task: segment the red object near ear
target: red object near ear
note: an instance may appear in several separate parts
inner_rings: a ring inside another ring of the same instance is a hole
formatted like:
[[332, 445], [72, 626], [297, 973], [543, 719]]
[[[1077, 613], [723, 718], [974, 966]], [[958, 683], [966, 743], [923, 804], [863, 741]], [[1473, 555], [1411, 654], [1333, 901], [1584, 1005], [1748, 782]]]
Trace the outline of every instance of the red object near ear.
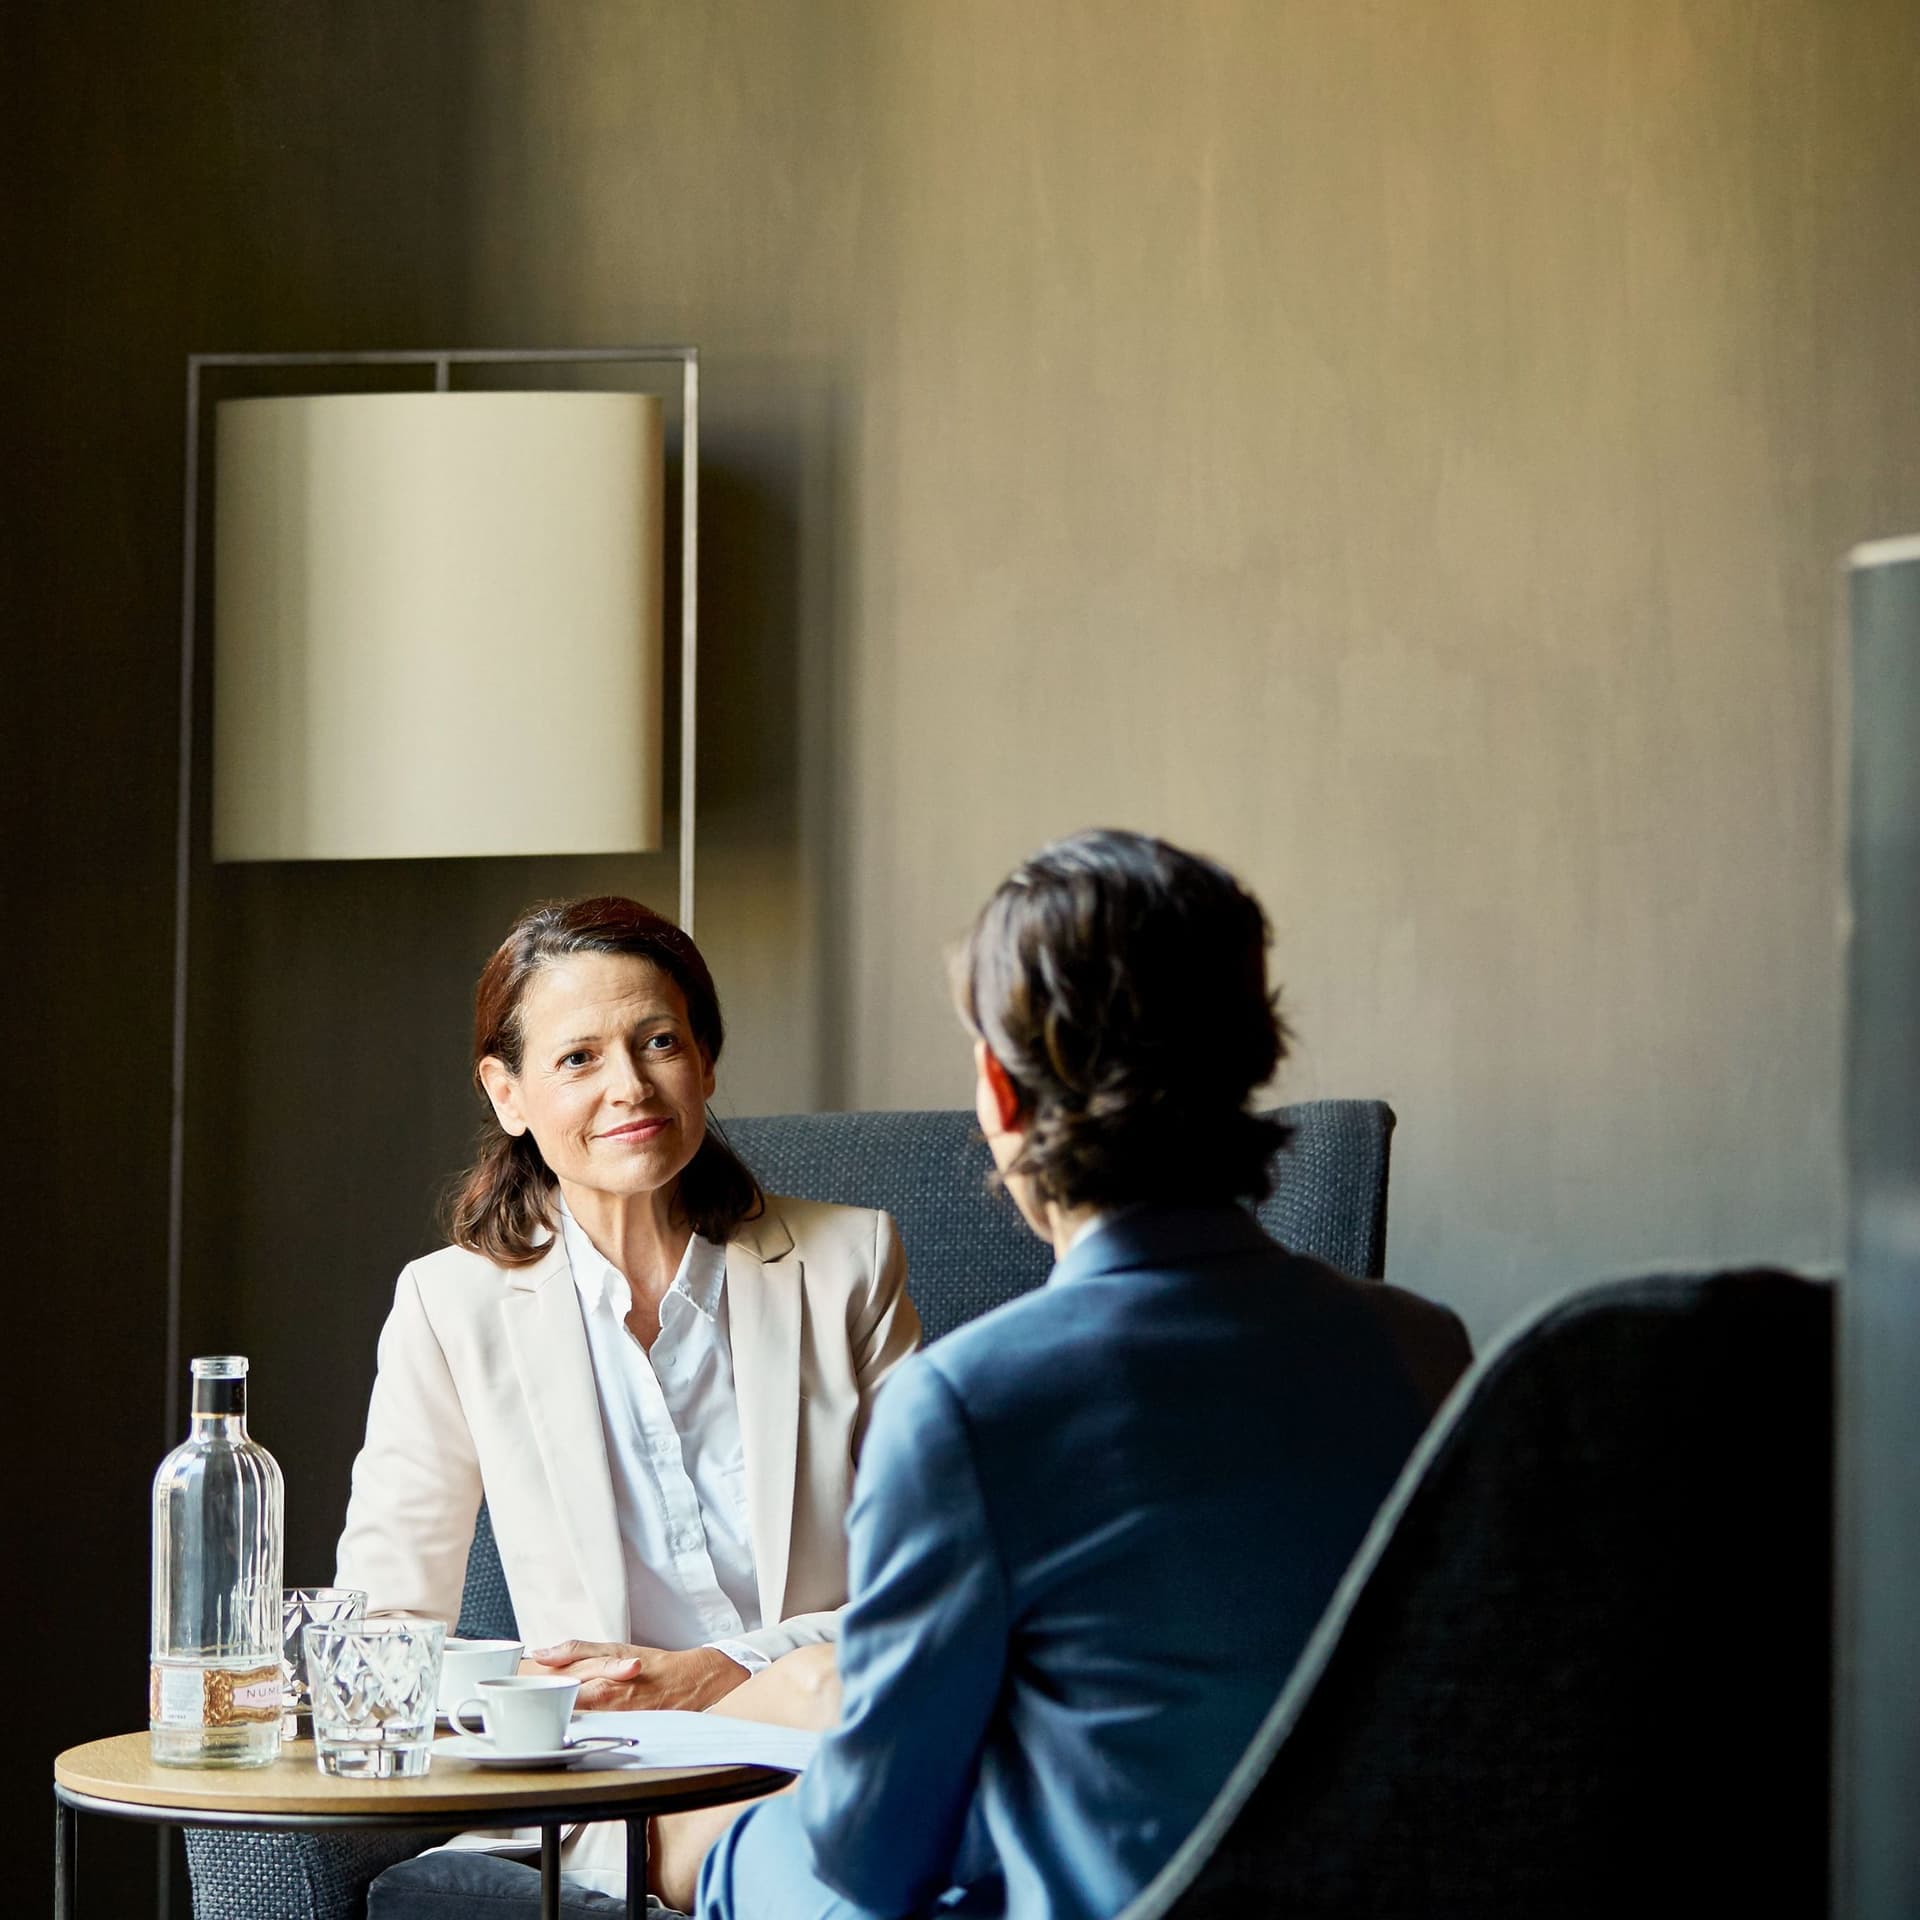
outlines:
[[993, 1102], [995, 1119], [1001, 1132], [1014, 1130], [1021, 1116], [1020, 1097], [1008, 1073], [989, 1046], [981, 1042], [981, 1067]]

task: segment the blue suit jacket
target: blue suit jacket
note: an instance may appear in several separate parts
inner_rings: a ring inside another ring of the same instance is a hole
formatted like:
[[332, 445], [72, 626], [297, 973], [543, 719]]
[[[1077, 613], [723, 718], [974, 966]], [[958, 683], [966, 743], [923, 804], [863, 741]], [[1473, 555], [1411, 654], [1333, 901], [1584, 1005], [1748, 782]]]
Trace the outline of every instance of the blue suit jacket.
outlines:
[[1109, 1920], [1165, 1861], [1200, 1816], [1270, 1706], [1432, 1409], [1435, 1389], [1466, 1365], [1467, 1341], [1451, 1314], [1378, 1283], [1356, 1282], [1279, 1249], [1241, 1208], [1128, 1212], [1080, 1241], [1042, 1288], [968, 1325], [900, 1369], [878, 1399], [849, 1519], [851, 1597], [839, 1640], [844, 1712], [795, 1794], [750, 1810], [710, 1855], [702, 1880], [702, 1914], [912, 1914], [965, 1883], [968, 1911]]

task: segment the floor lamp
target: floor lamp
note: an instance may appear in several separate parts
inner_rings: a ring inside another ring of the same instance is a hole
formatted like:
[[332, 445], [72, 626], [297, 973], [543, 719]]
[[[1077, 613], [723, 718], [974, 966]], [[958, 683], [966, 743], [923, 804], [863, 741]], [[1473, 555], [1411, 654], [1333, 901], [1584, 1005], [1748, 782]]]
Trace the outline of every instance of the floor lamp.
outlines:
[[[373, 859], [640, 851], [660, 841], [662, 412], [659, 398], [630, 392], [453, 390], [456, 367], [677, 365], [681, 376], [679, 923], [692, 929], [694, 897], [698, 491], [698, 357], [691, 346], [585, 349], [203, 354], [188, 357], [171, 1063], [165, 1418], [169, 1445], [180, 1419], [189, 937], [194, 836], [195, 700], [202, 495], [200, 451], [208, 376], [222, 370], [431, 369], [432, 390], [221, 400], [215, 432], [213, 859], [228, 860]], [[543, 671], [578, 689], [581, 733], [543, 745], [523, 727], [515, 687]], [[531, 776], [515, 786], [487, 743], [511, 736], [517, 750], [506, 764]]]

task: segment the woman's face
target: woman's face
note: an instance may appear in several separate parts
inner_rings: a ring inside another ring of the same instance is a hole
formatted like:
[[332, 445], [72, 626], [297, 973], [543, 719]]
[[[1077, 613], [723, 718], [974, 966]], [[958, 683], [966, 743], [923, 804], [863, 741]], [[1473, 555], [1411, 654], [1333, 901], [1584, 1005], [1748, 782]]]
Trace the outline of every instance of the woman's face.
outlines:
[[711, 1064], [694, 1038], [681, 988], [663, 969], [633, 955], [577, 954], [546, 966], [528, 983], [519, 1006], [523, 1056], [517, 1075], [492, 1056], [481, 1064], [481, 1077], [499, 1120], [510, 1134], [531, 1133], [547, 1165], [563, 1184], [619, 1198], [668, 1188], [694, 1157], [705, 1135], [705, 1104], [716, 1086]]

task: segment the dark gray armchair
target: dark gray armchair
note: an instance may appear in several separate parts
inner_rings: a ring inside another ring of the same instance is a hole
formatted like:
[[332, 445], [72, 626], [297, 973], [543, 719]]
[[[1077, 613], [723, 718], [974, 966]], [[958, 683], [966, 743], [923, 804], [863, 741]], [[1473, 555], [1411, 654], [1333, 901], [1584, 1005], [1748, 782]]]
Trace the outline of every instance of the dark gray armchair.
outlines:
[[[770, 1192], [885, 1209], [899, 1228], [909, 1264], [909, 1286], [930, 1340], [1044, 1282], [1052, 1260], [1003, 1195], [989, 1190], [990, 1157], [970, 1113], [932, 1110], [738, 1119], [724, 1124], [725, 1134]], [[1259, 1210], [1263, 1224], [1281, 1242], [1365, 1278], [1383, 1276], [1393, 1112], [1380, 1101], [1320, 1101], [1276, 1110], [1294, 1128], [1291, 1144], [1274, 1159], [1275, 1193]], [[417, 1835], [253, 1835], [189, 1828], [185, 1836], [197, 1920], [361, 1920], [367, 1886], [381, 1871], [429, 1843]], [[485, 1506], [481, 1507], [469, 1560], [458, 1631], [481, 1637], [513, 1637], [517, 1629]]]
[[1830, 1288], [1781, 1273], [1618, 1283], [1578, 1295], [1507, 1338], [1468, 1376], [1404, 1473], [1282, 1696], [1208, 1816], [1123, 1920], [1519, 1920], [1826, 1911], [1832, 1409]]

